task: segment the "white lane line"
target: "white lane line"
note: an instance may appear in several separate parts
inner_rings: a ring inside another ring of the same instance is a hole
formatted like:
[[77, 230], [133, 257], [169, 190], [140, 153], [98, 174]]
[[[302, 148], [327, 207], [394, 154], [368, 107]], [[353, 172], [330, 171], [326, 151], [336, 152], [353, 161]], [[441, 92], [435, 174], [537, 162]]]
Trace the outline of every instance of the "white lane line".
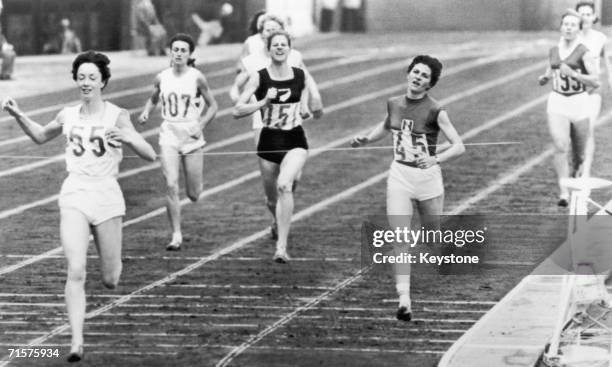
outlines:
[[[468, 209], [469, 207], [485, 198], [502, 187], [517, 180], [521, 176], [530, 171], [536, 166], [542, 164], [547, 159], [552, 156], [554, 152], [554, 148], [549, 145], [548, 148], [537, 156], [518, 166], [512, 169], [510, 175], [506, 172], [485, 188], [473, 194], [470, 198], [451, 210], [447, 215], [456, 215]], [[599, 119], [601, 125], [612, 118], [612, 111], [610, 111]]]
[[[122, 260], [169, 261], [194, 261], [199, 259], [199, 257], [193, 256], [179, 257], [181, 256], [164, 256], [160, 257], [154, 256], [123, 256]], [[292, 262], [351, 262], [360, 261], [360, 259], [354, 258], [323, 258], [301, 257], [292, 258]], [[537, 262], [525, 261], [513, 261], [494, 260], [482, 262], [482, 265], [516, 266], [530, 266], [537, 265]], [[218, 260], [221, 261], [231, 262], [233, 261], [258, 262], [270, 260], [268, 258], [258, 257], [229, 257]], [[1, 257], [10, 258], [25, 259], [37, 256], [36, 254], [5, 254], [0, 256]], [[46, 258], [51, 259], [64, 260], [64, 255], [54, 255]], [[99, 255], [88, 255], [87, 259], [99, 259]], [[193, 285], [181, 285], [186, 287], [190, 287]]]
[[[294, 352], [298, 351], [341, 352], [385, 353], [416, 354], [443, 354], [445, 351], [427, 350], [403, 349], [363, 348], [323, 347], [313, 347], [267, 346], [263, 345], [261, 346], [256, 346], [252, 349], [259, 350], [275, 350], [290, 351]], [[83, 346], [88, 350], [88, 354], [107, 354], [130, 355], [142, 356], [155, 355], [175, 355], [179, 352], [139, 352], [125, 351], [117, 350], [118, 346], [110, 344], [94, 343], [87, 343]], [[171, 344], [165, 343], [163, 344], [155, 344], [150, 346], [151, 348], [172, 349], [190, 348], [195, 349], [209, 348], [216, 349], [231, 349], [232, 345], [214, 344]], [[40, 344], [40, 346], [45, 348], [60, 347], [69, 347], [69, 344], [54, 343]], [[1, 347], [20, 347], [25, 345], [14, 343], [0, 343]], [[107, 352], [101, 351], [102, 348], [110, 348]]]
[[[192, 308], [210, 308], [212, 307], [226, 309], [246, 309], [251, 310], [255, 309], [272, 310], [277, 310], [292, 309], [296, 306], [249, 305], [245, 305], [222, 303], [214, 302], [216, 303], [187, 303], [181, 306]], [[388, 308], [362, 307], [339, 307], [318, 306], [310, 308], [311, 310], [328, 311], [353, 312], [382, 312], [386, 313], [390, 310]], [[22, 308], [29, 307], [52, 308], [64, 308], [66, 303], [51, 303], [19, 302], [0, 302], [0, 306], [7, 307], [18, 307]], [[489, 310], [471, 310], [449, 309], [434, 309], [426, 307], [414, 310], [421, 312], [434, 312], [440, 314], [456, 314], [460, 313], [467, 314], [484, 314]], [[134, 303], [132, 304], [123, 304], [118, 308], [141, 308], [145, 309], [150, 308], [160, 308], [170, 306], [176, 307], [176, 304], [158, 303]], [[23, 315], [31, 315], [30, 311], [20, 311], [18, 312], [13, 312], [10, 314], [14, 316]], [[142, 314], [148, 315], [151, 313], [143, 312], [134, 312], [129, 314], [136, 316]], [[201, 297], [204, 298], [213, 299], [221, 297]]]
[[[234, 251], [238, 250], [267, 235], [268, 230], [262, 230], [244, 238], [226, 247], [219, 249], [212, 254], [203, 258], [199, 261], [192, 264], [159, 280], [142, 287], [105, 305], [87, 313], [85, 317], [89, 319], [99, 316], [116, 307], [128, 302], [135, 296], [168, 283], [199, 268], [204, 265]], [[295, 214], [292, 219], [293, 222], [303, 219], [325, 209], [330, 206], [338, 202], [354, 196], [358, 192], [371, 186], [386, 177], [386, 171], [385, 173], [377, 175], [366, 181], [345, 190], [313, 205]], [[52, 337], [69, 329], [69, 323], [64, 323], [44, 335], [29, 342], [28, 345], [33, 346], [41, 344]], [[0, 363], [0, 365], [5, 366], [13, 359], [6, 355]], [[276, 318], [279, 315], [270, 315]], [[247, 314], [246, 317], [252, 317]]]
[[[336, 67], [349, 65], [354, 63], [365, 62], [376, 58], [378, 56], [372, 52], [367, 54], [347, 57], [318, 64], [308, 68], [309, 72], [313, 72], [328, 69]], [[153, 90], [151, 84], [143, 87], [129, 89], [105, 94], [105, 99], [109, 100], [121, 98], [133, 95], [149, 93]], [[32, 117], [46, 113], [58, 111], [62, 108], [80, 103], [77, 99], [68, 103], [58, 104], [25, 112], [28, 116]], [[29, 141], [29, 139], [26, 135], [0, 141], [0, 147], [22, 142]], [[235, 72], [235, 67], [230, 67], [214, 72], [204, 72], [208, 79], [214, 77]], [[230, 85], [212, 90], [213, 95], [218, 95], [230, 90]], [[7, 122], [12, 120], [11, 116], [0, 117], [0, 123]], [[133, 113], [140, 111], [140, 108], [128, 110]]]
[[[523, 174], [527, 172], [536, 165], [540, 163], [552, 153], [550, 148], [537, 157], [528, 161], [528, 162], [517, 168], [513, 168], [509, 173], [507, 172], [483, 190], [461, 202], [463, 203], [449, 213], [449, 215], [458, 215], [474, 204], [482, 200], [495, 191], [507, 184], [514, 181]], [[308, 306], [299, 306], [292, 312], [285, 315], [280, 319], [256, 335], [252, 336], [246, 341], [232, 350], [221, 359], [216, 365], [216, 367], [222, 367], [226, 366], [235, 358], [267, 335], [272, 333], [289, 322], [298, 315], [298, 313], [306, 310], [315, 305], [319, 302], [329, 297], [323, 297], [317, 298], [316, 302], [309, 303]], [[359, 273], [347, 279], [338, 285], [337, 291], [347, 286], [360, 278], [364, 268]], [[322, 294], [321, 296], [328, 294], [329, 291]]]
[[[356, 97], [350, 99], [332, 106], [327, 109], [327, 113], [333, 112], [402, 90], [404, 85], [397, 85], [379, 91], [366, 94]], [[60, 246], [39, 255], [12, 265], [0, 268], [0, 276], [15, 271], [23, 267], [40, 261], [52, 256], [60, 254], [62, 250]], [[243, 183], [260, 175], [259, 171], [254, 171], [226, 183], [204, 191], [200, 196], [200, 199]], [[475, 60], [462, 64], [448, 70], [445, 75], [450, 75], [477, 67], [497, 60], [503, 58], [503, 54]], [[0, 212], [0, 219], [4, 219], [10, 216], [22, 213], [24, 211], [43, 204], [57, 200], [58, 195], [54, 195], [48, 198], [12, 209]], [[134, 224], [165, 213], [165, 208], [159, 208], [151, 212], [140, 217], [123, 222], [124, 227]], [[496, 79], [497, 83], [491, 86], [491, 88], [497, 85], [516, 78], [527, 70], [532, 70], [533, 66], [527, 67], [509, 75]], [[133, 170], [124, 172], [119, 175], [119, 178], [123, 178], [155, 168], [160, 165], [156, 163]], [[325, 145], [323, 148], [335, 147], [341, 144], [345, 144], [355, 133], [351, 133], [350, 137], [340, 138], [330, 144]], [[472, 90], [481, 88], [477, 87], [449, 97], [456, 101], [458, 94], [464, 98], [473, 95]], [[309, 155], [313, 157], [323, 152], [323, 150], [316, 150]], [[181, 206], [190, 203], [189, 199], [184, 199], [180, 202]], [[245, 139], [250, 138], [251, 132], [243, 134]], [[445, 104], [448, 99], [444, 99], [440, 102]], [[362, 132], [368, 131], [371, 128], [365, 128]], [[486, 123], [491, 127], [496, 126]], [[498, 121], [497, 124], [501, 123], [503, 121]]]
[[[122, 256], [122, 260], [133, 260], [160, 261], [158, 260], [187, 261], [198, 260], [200, 257], [192, 256], [133, 256], [129, 255], [127, 256]], [[327, 257], [323, 258], [309, 257], [299, 257], [293, 258], [292, 256], [292, 261], [299, 262], [347, 262], [360, 261], [360, 259], [354, 258], [341, 258]], [[269, 260], [268, 258], [258, 257], [228, 257], [219, 260], [229, 262], [233, 261], [258, 262], [264, 260]], [[2, 254], [0, 258], [29, 258], [35, 256], [37, 254]], [[99, 255], [88, 255], [87, 259], [99, 259]], [[59, 255], [55, 256], [51, 256], [48, 258], [60, 259], [64, 259], [64, 256]]]
[[[116, 327], [119, 326], [125, 326], [129, 328], [136, 326], [146, 326], [159, 327], [160, 323], [140, 322], [121, 322], [117, 321], [101, 322], [95, 321], [89, 322], [87, 322], [88, 327], [99, 326], [103, 327], [104, 330], [108, 329], [108, 326]], [[258, 328], [262, 326], [260, 324], [240, 323], [208, 323], [202, 324], [207, 328], [216, 328], [220, 329], [227, 328]], [[32, 321], [10, 320], [0, 320], [0, 325], [6, 324], [7, 325], [31, 325]], [[48, 318], [44, 321], [37, 320], [38, 323], [55, 323], [59, 321], [64, 322], [65, 318], [55, 317], [57, 318]], [[190, 327], [194, 325], [191, 323], [182, 323], [171, 321], [171, 327]], [[31, 335], [37, 335], [44, 334], [44, 332], [31, 332]]]
[[[147, 291], [169, 282], [198, 268], [207, 263], [245, 246], [258, 239], [263, 237], [267, 234], [267, 230], [262, 230], [240, 240], [231, 245], [217, 251], [209, 256], [203, 258], [199, 261], [155, 282], [141, 288], [87, 314], [88, 319], [97, 316], [121, 304], [128, 302], [133, 296]], [[330, 206], [337, 202], [351, 197], [358, 192], [371, 186], [386, 178], [388, 171], [382, 173], [372, 177], [366, 181], [354, 186], [297, 213], [293, 216], [292, 221], [298, 221]], [[69, 328], [69, 324], [64, 324], [57, 327], [42, 337], [33, 340], [28, 344], [31, 346], [37, 345], [60, 333]], [[334, 292], [341, 289], [355, 280], [361, 278], [362, 269], [358, 273], [339, 284], [335, 290], [328, 291], [322, 294], [330, 295]], [[319, 302], [324, 298], [318, 298], [306, 304], [311, 307]], [[298, 313], [290, 313], [291, 317], [283, 318], [286, 322], [290, 321]], [[282, 325], [277, 321], [274, 325], [268, 328], [258, 335], [262, 334], [275, 325], [277, 325], [274, 330]], [[10, 358], [5, 357], [2, 361], [3, 365], [7, 364]], [[253, 339], [257, 342], [259, 339], [256, 335]], [[233, 350], [241, 350], [240, 346]], [[229, 356], [235, 352], [230, 352]]]
[[[497, 301], [471, 301], [449, 300], [417, 299], [412, 300], [412, 304], [437, 305], [492, 306], [496, 305]], [[14, 297], [37, 298], [63, 298], [65, 294], [31, 293], [0, 293], [0, 297]], [[189, 299], [198, 299], [203, 296], [195, 295], [169, 294], [142, 294], [133, 297], [138, 298], [162, 299], [166, 298], [171, 299], [178, 299], [182, 298]], [[267, 285], [255, 286], [221, 285], [222, 286], [204, 285], [204, 288], [235, 288], [244, 289], [277, 288], [290, 288], [286, 286], [265, 286]], [[119, 298], [123, 296], [116, 294], [97, 294], [88, 296], [93, 299], [102, 298]], [[334, 287], [315, 287], [307, 288], [300, 286], [296, 289], [315, 289], [330, 290]], [[240, 299], [251, 296], [228, 295], [223, 297], [230, 299]], [[384, 304], [391, 303], [396, 303], [397, 299], [384, 299], [380, 302]], [[166, 284], [166, 287], [179, 287], [183, 285]], [[350, 298], [346, 298], [347, 301], [361, 301], [360, 299]]]
[[[402, 85], [395, 86], [349, 99], [345, 101], [326, 108], [325, 110], [327, 114], [349, 107], [402, 90], [405, 87]], [[56, 194], [30, 203], [21, 205], [16, 208], [0, 211], [0, 219], [4, 219], [11, 216], [19, 214], [27, 210], [56, 201], [59, 196]], [[467, 62], [449, 69], [445, 74], [447, 76], [489, 63], [497, 61], [504, 56], [495, 55]], [[216, 142], [206, 146], [204, 152], [234, 144], [252, 137], [252, 132], [246, 132], [233, 137]], [[122, 179], [158, 168], [161, 165], [157, 162], [119, 173], [118, 178]], [[159, 129], [155, 128], [142, 133], [145, 137], [157, 134]], [[231, 107], [220, 111], [216, 118], [231, 114]], [[55, 162], [63, 160], [63, 155], [56, 155], [55, 157], [47, 159], [48, 163], [52, 160]], [[39, 166], [39, 162], [35, 162], [27, 166], [31, 169]], [[17, 167], [9, 170], [17, 170], [22, 173], [23, 168]], [[320, 151], [315, 151], [310, 154], [320, 153]], [[500, 84], [509, 78], [505, 77]], [[355, 78], [355, 80], [360, 80], [360, 78]]]
[[[167, 319], [174, 324], [173, 318], [183, 318], [187, 319], [206, 318], [221, 319], [225, 318], [234, 319], [250, 319], [254, 316], [248, 313], [184, 313], [176, 312], [172, 313], [162, 312], [141, 313], [135, 314], [128, 312], [114, 312], [110, 313], [105, 313], [100, 317], [107, 318], [140, 317], [145, 318], [152, 318]], [[393, 317], [369, 316], [350, 316], [341, 315], [334, 316], [334, 320], [369, 321], [375, 321], [397, 323], [397, 319]], [[474, 324], [479, 319], [453, 319], [431, 318], [416, 318], [412, 321], [441, 324]], [[328, 316], [318, 315], [297, 315], [295, 318], [307, 320], [327, 320]], [[36, 321], [54, 321], [65, 322], [67, 317], [38, 317]], [[2, 313], [8, 316], [40, 316], [40, 312], [14, 313]], [[257, 318], [272, 319], [278, 319], [278, 313], [270, 314], [257, 314]], [[66, 331], [70, 328], [67, 326], [57, 330], [53, 333], [53, 337]], [[44, 335], [37, 339], [43, 339], [48, 340], [48, 332]], [[86, 319], [100, 315], [89, 316], [89, 313]], [[28, 345], [33, 346], [31, 341]], [[36, 347], [42, 343], [37, 343]], [[17, 321], [23, 321], [18, 319]]]
[[[374, 76], [400, 68], [406, 65], [406, 60], [380, 66], [346, 76], [326, 81], [318, 84], [319, 89], [322, 90], [348, 83], [360, 80], [364, 78]], [[0, 177], [10, 176], [25, 172], [51, 164], [59, 162], [65, 158], [63, 153], [42, 160], [0, 171]], [[4, 145], [28, 141], [31, 139], [24, 134], [23, 136], [0, 142], [0, 148]], [[231, 86], [225, 86], [211, 91], [214, 97], [229, 92]], [[146, 138], [158, 134], [160, 128], [153, 128], [140, 133]], [[216, 119], [231, 115], [232, 108], [226, 108], [217, 112]], [[131, 114], [137, 113], [142, 110], [141, 106], [127, 110]], [[337, 61], [329, 64], [324, 68], [330, 68], [337, 65], [346, 65], [346, 63], [341, 63]], [[360, 58], [354, 58], [354, 60], [363, 61], [368, 61], [362, 57]], [[78, 101], [75, 102], [67, 105], [77, 104]], [[3, 119], [11, 119], [10, 116]], [[151, 86], [145, 89], [150, 90]]]

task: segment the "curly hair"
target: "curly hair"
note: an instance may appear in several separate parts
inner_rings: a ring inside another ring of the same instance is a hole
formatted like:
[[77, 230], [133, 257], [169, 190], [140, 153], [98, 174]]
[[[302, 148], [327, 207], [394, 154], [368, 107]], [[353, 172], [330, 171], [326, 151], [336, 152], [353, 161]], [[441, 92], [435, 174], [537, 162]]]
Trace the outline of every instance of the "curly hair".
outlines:
[[72, 76], [74, 81], [77, 81], [77, 76], [78, 70], [81, 65], [85, 63], [91, 63], [95, 64], [99, 71], [101, 75], [102, 81], [104, 84], [102, 88], [103, 90], [106, 86], [111, 76], [110, 67], [109, 69], [110, 60], [105, 54], [91, 50], [82, 53], [78, 55], [75, 59], [72, 64]]
[[430, 87], [432, 88], [436, 85], [439, 80], [443, 66], [441, 62], [437, 58], [426, 55], [417, 55], [412, 61], [408, 67], [407, 73], [410, 73], [414, 67], [418, 64], [423, 64], [429, 67], [431, 71], [430, 82]]
[[263, 29], [264, 23], [268, 21], [273, 21], [277, 23], [280, 27], [281, 29], [285, 29], [285, 22], [280, 17], [273, 14], [264, 14], [259, 18], [258, 25], [258, 32], [261, 33]]

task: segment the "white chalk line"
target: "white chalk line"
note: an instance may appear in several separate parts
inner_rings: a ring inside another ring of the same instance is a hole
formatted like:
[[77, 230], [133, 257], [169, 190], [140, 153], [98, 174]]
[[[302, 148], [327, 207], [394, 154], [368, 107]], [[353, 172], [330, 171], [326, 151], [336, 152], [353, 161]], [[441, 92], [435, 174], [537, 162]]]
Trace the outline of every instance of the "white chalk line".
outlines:
[[[157, 282], [148, 285], [132, 293], [132, 295], [146, 291], [189, 272], [205, 263], [244, 246], [254, 240], [264, 236], [267, 231], [260, 231], [218, 252], [208, 257], [204, 258], [200, 261]], [[360, 184], [353, 187], [296, 214], [293, 219], [295, 221], [299, 220], [325, 208], [330, 205], [345, 198], [382, 180], [387, 176], [387, 172], [383, 172]], [[325, 292], [321, 296], [302, 307], [305, 309], [313, 305], [361, 277], [361, 271], [352, 277], [339, 284], [335, 290]], [[131, 297], [128, 295], [123, 297], [119, 300], [89, 313], [92, 317], [100, 314], [117, 305], [128, 301]], [[65, 324], [54, 329], [46, 335], [31, 342], [30, 345], [36, 345], [41, 343], [48, 339], [57, 333], [67, 329], [69, 325]], [[298, 307], [294, 312], [289, 314], [284, 318], [278, 321], [272, 326], [277, 325], [277, 327], [292, 319], [297, 310], [303, 309]], [[267, 335], [266, 330], [273, 331], [268, 328], [258, 335], [262, 338]], [[259, 336], [255, 336], [254, 342], [259, 340]], [[231, 356], [235, 353], [231, 352], [227, 356]], [[233, 351], [240, 350], [239, 347]]]
[[[376, 58], [376, 54], [368, 53], [367, 54], [341, 58], [341, 59], [314, 65], [307, 69], [311, 72], [333, 68], [339, 66], [344, 66], [356, 63], [369, 61]], [[116, 99], [134, 95], [151, 93], [153, 88], [151, 84], [141, 87], [128, 89], [110, 93], [103, 95], [106, 100]], [[59, 111], [62, 108], [80, 103], [80, 100], [75, 100], [65, 103], [57, 104], [28, 111], [24, 113], [31, 117], [47, 113]], [[204, 72], [208, 79], [236, 72], [236, 67], [229, 67], [218, 71], [210, 72]], [[30, 137], [24, 136], [4, 140], [0, 141], [0, 147], [12, 144], [28, 141]], [[219, 95], [223, 93], [228, 92], [231, 86], [226, 86], [210, 91], [215, 95]], [[7, 116], [0, 118], [0, 123], [12, 121], [12, 117]], [[141, 109], [130, 109], [131, 113], [137, 112]]]
[[[381, 73], [390, 71], [399, 67], [401, 63], [395, 63], [368, 70], [345, 77], [338, 78], [321, 84], [318, 87], [322, 90], [343, 84], [352, 82], [368, 76], [377, 75]], [[61, 153], [45, 159], [27, 164], [18, 166], [0, 171], [0, 178], [7, 176], [11, 176], [25, 172], [51, 164], [60, 162], [65, 159], [65, 154]], [[146, 138], [153, 136], [159, 133], [159, 128], [154, 128], [141, 132], [141, 135]], [[219, 111], [216, 116], [215, 119], [231, 115], [233, 107], [229, 107]], [[213, 97], [228, 92], [231, 86], [228, 86], [212, 90]], [[137, 113], [142, 111], [142, 106], [126, 110], [131, 114]], [[30, 138], [24, 135], [19, 138], [19, 141], [28, 141]], [[248, 138], [251, 134], [246, 134]], [[401, 64], [405, 64], [405, 60]], [[225, 146], [230, 144], [222, 144]], [[223, 143], [223, 141], [218, 142]], [[1, 141], [0, 146], [2, 146]]]
[[[213, 307], [217, 308], [246, 309], [251, 310], [255, 309], [274, 310], [293, 309], [294, 306], [253, 305], [243, 305], [227, 303], [184, 303], [181, 307], [198, 308], [208, 308]], [[371, 313], [382, 312], [386, 313], [389, 311], [388, 307], [383, 308], [377, 307], [344, 307], [322, 306], [312, 307], [311, 310], [326, 311], [355, 312], [373, 312]], [[20, 302], [0, 302], [0, 306], [5, 307], [16, 307], [25, 308], [29, 307], [52, 308], [64, 308], [66, 303]], [[455, 314], [459, 313], [466, 314], [483, 314], [489, 311], [487, 310], [443, 309], [435, 309], [425, 307], [421, 308], [415, 308], [415, 311], [426, 312], [433, 312], [443, 314]], [[123, 304], [118, 308], [157, 308], [157, 309], [170, 306], [177, 307], [175, 303], [135, 303], [131, 304]], [[21, 311], [19, 312], [12, 312], [12, 315], [29, 315], [28, 311]], [[130, 315], [139, 315], [141, 314], [150, 315], [146, 312], [134, 312]], [[203, 298], [214, 299], [223, 297], [201, 297]], [[256, 297], [258, 301], [262, 297]], [[168, 316], [172, 316], [171, 312]]]
[[[349, 99], [345, 101], [331, 106], [325, 109], [326, 113], [331, 113], [336, 111], [402, 90], [404, 88], [403, 84], [377, 91], [373, 92]], [[0, 219], [4, 219], [21, 213], [27, 210], [53, 202], [57, 200], [58, 196], [57, 194], [30, 203], [21, 205], [16, 208], [0, 211]], [[492, 57], [487, 57], [468, 62], [449, 69], [445, 75], [450, 75], [488, 63], [497, 61], [503, 56], [496, 56]], [[237, 143], [252, 137], [252, 132], [247, 132], [208, 145], [204, 147], [204, 152], [208, 152], [214, 149], [220, 148]], [[159, 168], [160, 164], [156, 162], [141, 167], [125, 171], [119, 174], [118, 178], [121, 179]], [[232, 112], [230, 107], [219, 112], [217, 117], [228, 115]], [[143, 133], [143, 135], [150, 136], [158, 133], [159, 129], [156, 128]], [[63, 159], [63, 155], [56, 155], [54, 159], [59, 162]], [[37, 167], [38, 162], [30, 165], [32, 169]], [[24, 168], [17, 167], [16, 169], [20, 170]]]
[[[445, 351], [426, 350], [404, 349], [363, 348], [321, 347], [312, 347], [266, 346], [255, 346], [254, 350], [271, 350], [294, 351], [311, 351], [352, 352], [377, 353], [383, 352], [409, 354], [441, 354]], [[150, 354], [157, 355], [175, 355], [179, 352], [170, 352], [166, 353], [160, 352], [155, 352], [151, 353], [145, 352], [124, 352], [118, 351], [116, 345], [95, 343], [85, 343], [83, 347], [88, 348], [88, 354], [120, 354], [127, 355], [146, 356]], [[165, 344], [154, 344], [150, 348], [171, 349], [189, 348], [196, 349], [208, 348], [217, 349], [231, 349], [232, 345], [216, 344]], [[50, 343], [46, 344], [41, 344], [41, 347], [69, 347], [69, 344], [55, 343]], [[6, 343], [0, 343], [0, 346], [7, 347], [16, 347], [21, 345]], [[108, 352], [99, 351], [102, 348], [109, 348]]]
[[[543, 160], [543, 158], [537, 159], [529, 161], [521, 167], [515, 168], [509, 173], [507, 173], [483, 190], [463, 201], [458, 207], [451, 211], [450, 215], [456, 215], [461, 213], [466, 210], [471, 206], [487, 197], [489, 195], [503, 186], [517, 179], [520, 175], [528, 171], [527, 167], [530, 169]], [[226, 366], [235, 358], [247, 349], [267, 335], [277, 330], [296, 316], [296, 311], [291, 312], [275, 323], [235, 348], [223, 357], [216, 365], [216, 367], [222, 367]], [[352, 280], [348, 284], [346, 279], [342, 284], [343, 287], [362, 277], [360, 272], [358, 274], [350, 278]], [[486, 124], [490, 128], [500, 123], [505, 120], [497, 119], [494, 124], [490, 122]], [[536, 101], [542, 100], [540, 102], [530, 104], [534, 107], [543, 101], [543, 96]], [[475, 133], [471, 132], [461, 135], [464, 140], [466, 135]], [[547, 156], [548, 150], [543, 153], [539, 156]], [[524, 112], [524, 108], [519, 108], [520, 113]], [[478, 132], [485, 131], [481, 129]]]
[[[337, 104], [327, 109], [328, 113], [333, 112], [379, 97], [387, 95], [402, 89], [404, 85], [397, 85], [385, 89], [359, 96]], [[62, 250], [60, 246], [41, 254], [13, 265], [0, 268], [0, 276], [14, 271], [47, 258], [47, 257], [60, 254]], [[260, 173], [256, 170], [244, 175], [239, 178], [205, 191], [200, 195], [200, 199], [217, 193], [225, 189], [230, 188], [248, 181], [249, 180], [258, 177]], [[4, 219], [10, 216], [21, 213], [26, 210], [57, 200], [58, 195], [52, 195], [51, 197], [41, 200], [12, 209], [0, 212], [0, 219]], [[449, 75], [473, 68], [497, 60], [503, 57], [503, 54], [491, 57], [487, 57], [468, 62], [450, 69], [445, 75]], [[140, 217], [123, 222], [124, 227], [134, 224], [165, 213], [165, 208], [162, 207]], [[157, 168], [159, 164], [155, 163], [141, 168], [121, 173], [118, 178], [127, 177], [150, 169]], [[512, 74], [496, 79], [498, 83], [489, 87], [493, 87], [498, 84], [503, 84], [509, 79], [516, 78], [517, 73], [523, 73], [523, 69]], [[449, 97], [456, 101], [460, 95], [466, 97], [473, 95], [472, 89]], [[351, 138], [347, 137], [336, 140], [337, 145], [343, 144]], [[189, 203], [189, 199], [183, 199], [180, 203], [181, 206]], [[245, 139], [251, 137], [251, 132], [243, 134]], [[324, 147], [332, 147], [337, 146], [334, 144], [328, 144]], [[443, 99], [440, 103], [447, 103], [447, 99]], [[318, 152], [312, 152], [311, 157], [315, 156]], [[363, 132], [369, 131], [369, 128], [360, 131]], [[474, 89], [481, 90], [479, 86]], [[526, 68], [531, 70], [531, 66]], [[207, 147], [210, 148], [213, 144]]]

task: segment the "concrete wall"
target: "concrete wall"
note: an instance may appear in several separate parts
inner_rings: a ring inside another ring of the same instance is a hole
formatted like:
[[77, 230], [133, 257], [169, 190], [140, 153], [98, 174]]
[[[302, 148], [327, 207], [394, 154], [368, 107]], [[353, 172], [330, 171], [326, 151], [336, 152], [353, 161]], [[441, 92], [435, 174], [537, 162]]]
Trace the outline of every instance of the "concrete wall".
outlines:
[[519, 29], [521, 18], [520, 6], [521, 0], [423, 0], [418, 1], [412, 0], [368, 0], [367, 4], [366, 19], [367, 29], [371, 31], [438, 30], [486, 30], [493, 29], [502, 30]]
[[[435, 30], [439, 31], [452, 30], [466, 30], [470, 31], [491, 30], [545, 30], [558, 28], [560, 16], [567, 8], [573, 8], [578, 0], [424, 0], [367, 0], [366, 17], [368, 30], [381, 32], [390, 31], [418, 30], [422, 31]], [[604, 25], [612, 23], [612, 0], [594, 0], [599, 13]]]
[[270, 12], [281, 16], [287, 19], [288, 31], [294, 36], [298, 37], [303, 35], [312, 33], [315, 29], [314, 21], [315, 1], [313, 0], [266, 0], [266, 9]]

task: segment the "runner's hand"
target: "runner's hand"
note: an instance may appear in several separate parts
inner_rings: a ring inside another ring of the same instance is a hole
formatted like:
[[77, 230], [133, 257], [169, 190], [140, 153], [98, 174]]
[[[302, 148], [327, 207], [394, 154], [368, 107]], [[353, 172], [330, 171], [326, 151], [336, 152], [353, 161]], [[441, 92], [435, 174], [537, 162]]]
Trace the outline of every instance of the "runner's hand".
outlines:
[[350, 143], [351, 147], [356, 148], [368, 144], [369, 140], [367, 136], [357, 136], [353, 138]]
[[538, 80], [539, 85], [542, 86], [546, 85], [549, 81], [550, 78], [548, 76], [544, 75], [543, 75], [539, 77]]
[[561, 63], [560, 66], [560, 70], [562, 74], [570, 77], [576, 73], [576, 71], [575, 71], [566, 64], [565, 63]]
[[437, 161], [435, 157], [434, 156], [424, 155], [422, 154], [417, 157], [416, 162], [417, 166], [422, 169], [430, 168], [431, 167], [436, 165]]
[[275, 88], [269, 88], [266, 95], [266, 99], [269, 101], [276, 98], [278, 93], [277, 89]]
[[130, 133], [125, 129], [121, 129], [117, 127], [113, 127], [108, 129], [105, 133], [105, 138], [110, 146], [115, 147], [120, 147], [122, 143], [130, 143], [131, 139]]
[[143, 124], [147, 122], [149, 118], [149, 114], [148, 111], [144, 111], [139, 115], [138, 120], [138, 122], [141, 124]]
[[9, 113], [11, 116], [16, 117], [20, 115], [22, 113], [17, 103], [13, 98], [9, 97], [5, 97], [2, 102], [2, 109]]

